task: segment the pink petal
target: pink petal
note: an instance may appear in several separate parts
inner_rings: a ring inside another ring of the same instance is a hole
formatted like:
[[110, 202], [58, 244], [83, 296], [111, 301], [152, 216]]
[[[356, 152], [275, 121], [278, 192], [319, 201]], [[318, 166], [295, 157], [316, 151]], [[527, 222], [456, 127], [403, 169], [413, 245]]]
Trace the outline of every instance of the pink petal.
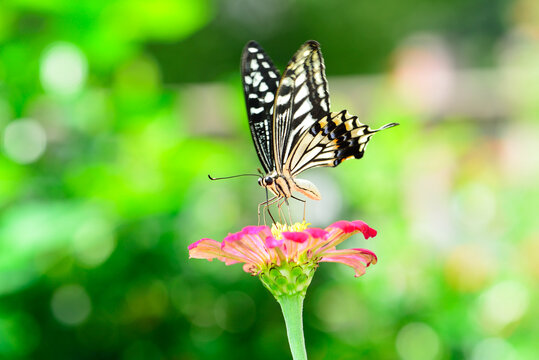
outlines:
[[191, 250], [197, 247], [200, 242], [204, 240], [212, 240], [210, 239], [202, 239], [200, 240], [199, 240], [193, 243], [188, 246], [188, 250]]
[[376, 264], [378, 260], [377, 257], [374, 252], [371, 251], [367, 249], [359, 248], [354, 248], [349, 250], [355, 251], [361, 254], [363, 258], [365, 258], [367, 261], [366, 265], [368, 266]]
[[[219, 260], [224, 262], [226, 266], [227, 265], [231, 265], [243, 262], [245, 262], [246, 261], [242, 259], [241, 261], [230, 257], [225, 257], [227, 256], [219, 258]], [[227, 255], [229, 254], [224, 254]]]
[[250, 235], [239, 232], [234, 234], [229, 234], [224, 240], [221, 246], [221, 249], [226, 256], [233, 259], [240, 259], [240, 261], [248, 263], [264, 263], [268, 257], [267, 249], [262, 239], [256, 235]]
[[366, 223], [360, 220], [355, 220], [357, 221], [353, 221], [353, 223], [356, 227], [356, 229], [362, 232], [365, 238], [366, 239], [377, 236], [377, 231], [368, 226]]
[[307, 233], [310, 235], [310, 236], [316, 239], [326, 239], [328, 235], [328, 232], [322, 229], [318, 228], [309, 228], [303, 231]]
[[189, 257], [192, 258], [204, 259], [211, 260], [215, 258], [220, 258], [224, 255], [221, 250], [221, 244], [215, 240], [209, 239], [202, 239], [190, 245], [189, 246]]
[[272, 236], [267, 236], [265, 240], [266, 246], [269, 248], [273, 248], [281, 246], [283, 244], [283, 240], [277, 240]]
[[350, 221], [341, 220], [336, 222], [327, 228], [336, 228], [341, 230], [344, 234], [348, 234], [353, 232], [358, 231], [362, 232], [365, 238], [366, 239], [377, 236], [377, 231], [368, 226], [364, 221], [358, 220], [350, 222]]
[[233, 233], [229, 233], [224, 239], [222, 243], [221, 247], [224, 247], [227, 242], [235, 242], [241, 240], [244, 235], [245, 234], [241, 231], [239, 232]]
[[250, 273], [253, 275], [257, 275], [260, 271], [255, 264], [247, 263], [243, 265], [243, 270], [248, 273]]
[[349, 250], [339, 250], [327, 251], [324, 255], [320, 261], [323, 262], [337, 262], [352, 267], [355, 271], [355, 277], [359, 277], [365, 273], [367, 267], [372, 264], [375, 264], [377, 260], [376, 255], [370, 251], [365, 249], [351, 249]]
[[299, 243], [303, 243], [308, 240], [308, 236], [306, 233], [302, 232], [282, 232], [282, 234], [283, 238]]
[[337, 228], [341, 230], [345, 234], [353, 232], [357, 230], [357, 229], [356, 225], [352, 222], [342, 220], [336, 222], [329, 226], [327, 227], [330, 228]]
[[[272, 253], [269, 252], [264, 240], [267, 236], [265, 233], [263, 236], [261, 232], [270, 232], [269, 228], [265, 227], [257, 227], [251, 226], [239, 232], [231, 233], [224, 239], [222, 243], [209, 239], [203, 239], [194, 243], [189, 246], [189, 252], [190, 258], [198, 258], [212, 260], [216, 258], [228, 265], [234, 264], [240, 262], [254, 265], [255, 266], [262, 266], [272, 260]], [[249, 234], [254, 231], [256, 234]]]
[[243, 228], [242, 231], [245, 234], [260, 234], [258, 233], [269, 231], [269, 227], [265, 226], [247, 226]]

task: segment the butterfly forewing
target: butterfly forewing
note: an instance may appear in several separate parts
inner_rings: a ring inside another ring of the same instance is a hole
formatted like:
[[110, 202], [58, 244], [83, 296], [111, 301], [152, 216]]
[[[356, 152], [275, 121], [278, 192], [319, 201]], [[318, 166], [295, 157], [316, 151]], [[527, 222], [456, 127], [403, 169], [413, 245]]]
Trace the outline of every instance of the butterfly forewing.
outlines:
[[275, 101], [275, 110], [273, 128], [273, 144], [276, 167], [279, 172], [284, 171], [282, 164], [286, 163], [292, 149], [296, 146], [302, 135], [318, 121], [329, 113], [330, 102], [323, 60], [318, 43], [314, 41], [308, 41], [298, 50], [286, 68], [278, 88]]
[[275, 168], [275, 163], [272, 144], [273, 142], [273, 128], [272, 123], [274, 99], [279, 84], [280, 76], [279, 72], [275, 67], [271, 59], [259, 45], [255, 42], [251, 41], [245, 47], [243, 51], [241, 68], [243, 85], [250, 129], [256, 150], [261, 163], [267, 174]]
[[290, 170], [291, 175], [294, 176], [305, 170], [315, 167], [324, 166], [334, 167], [338, 165], [343, 161], [352, 158], [360, 159], [363, 155], [368, 142], [373, 134], [381, 130], [397, 125], [396, 123], [391, 123], [384, 126], [379, 129], [373, 130], [366, 125], [360, 122], [357, 117], [350, 114], [346, 111], [340, 111], [342, 112], [329, 114], [317, 122], [306, 132], [302, 136], [292, 151], [287, 166]]

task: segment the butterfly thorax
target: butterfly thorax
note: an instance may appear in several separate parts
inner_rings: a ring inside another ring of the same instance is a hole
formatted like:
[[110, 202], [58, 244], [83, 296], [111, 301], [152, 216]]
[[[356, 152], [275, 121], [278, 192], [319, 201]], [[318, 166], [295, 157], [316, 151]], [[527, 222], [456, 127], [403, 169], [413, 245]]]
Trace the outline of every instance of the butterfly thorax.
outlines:
[[261, 176], [258, 181], [259, 185], [265, 187], [277, 196], [285, 198], [290, 198], [295, 190], [296, 191], [314, 200], [320, 200], [321, 196], [319, 191], [314, 184], [307, 180], [295, 178], [284, 174], [280, 174], [274, 170], [262, 178]]

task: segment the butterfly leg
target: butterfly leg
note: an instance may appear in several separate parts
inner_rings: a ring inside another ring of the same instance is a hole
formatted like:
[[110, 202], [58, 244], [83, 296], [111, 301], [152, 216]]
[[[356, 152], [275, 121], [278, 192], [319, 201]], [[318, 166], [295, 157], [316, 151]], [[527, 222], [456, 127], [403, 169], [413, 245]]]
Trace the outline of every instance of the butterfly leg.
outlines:
[[[273, 222], [275, 223], [275, 220], [274, 220], [269, 208], [270, 205], [272, 204], [275, 197], [270, 200], [269, 199], [268, 193], [268, 189], [266, 186], [265, 190], [266, 196], [266, 202], [264, 202], [258, 205], [258, 223], [260, 226], [260, 206], [263, 205], [268, 209], [268, 213], [270, 216]], [[263, 214], [264, 220], [264, 225], [266, 225], [266, 222], [265, 213]], [[259, 169], [258, 170], [261, 174], [261, 170]], [[269, 202], [272, 201], [272, 203]]]
[[[274, 218], [271, 213], [270, 208], [270, 206], [278, 202], [280, 198], [280, 196], [275, 196], [270, 203], [266, 204], [265, 208], [266, 208], [269, 215], [272, 220], [273, 223], [277, 223], [276, 222]], [[265, 213], [264, 215], [264, 223], [265, 221]]]
[[282, 223], [282, 216], [281, 211], [280, 198], [278, 203], [277, 201], [277, 205], [278, 215], [279, 223]]
[[273, 222], [275, 223], [275, 221], [269, 209], [269, 206], [280, 200], [281, 196], [274, 196], [274, 197], [259, 204], [258, 207], [258, 224], [260, 224], [261, 207], [263, 207], [264, 215], [263, 213], [264, 219], [264, 224], [266, 224], [265, 217], [265, 210], [267, 209], [270, 216]]
[[285, 199], [286, 204], [288, 209], [288, 212], [290, 224], [291, 226], [293, 222], [292, 221], [291, 214], [290, 205], [288, 201], [288, 199]]
[[[284, 198], [283, 201], [281, 201], [277, 204], [279, 217], [279, 222], [282, 223], [286, 224], [286, 216], [285, 218], [282, 212], [282, 206], [284, 203]], [[284, 217], [284, 222], [283, 220]]]
[[286, 216], [283, 211], [282, 208], [283, 205], [286, 204], [288, 208], [289, 222], [290, 225], [292, 225], [292, 221], [291, 216], [289, 203], [287, 198], [285, 197], [283, 197], [282, 201], [278, 204], [280, 221], [282, 219], [284, 219], [284, 223], [286, 224]]
[[290, 205], [289, 205], [287, 200], [287, 205], [289, 218], [290, 224], [292, 224], [292, 220], [291, 216]]
[[281, 205], [282, 207], [282, 202], [277, 205], [278, 209], [279, 221], [279, 223], [285, 223], [285, 221], [283, 221], [283, 215]]
[[306, 200], [293, 196], [291, 196], [293, 199], [303, 202], [304, 206], [303, 217], [303, 222], [305, 222], [306, 214]]

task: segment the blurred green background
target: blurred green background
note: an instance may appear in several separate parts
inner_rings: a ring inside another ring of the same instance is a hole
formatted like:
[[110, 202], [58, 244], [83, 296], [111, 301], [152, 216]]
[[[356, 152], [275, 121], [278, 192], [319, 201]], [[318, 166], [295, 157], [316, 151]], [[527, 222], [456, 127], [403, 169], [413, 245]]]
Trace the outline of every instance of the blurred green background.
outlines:
[[[4, 0], [0, 5], [0, 359], [290, 359], [283, 323], [278, 305], [256, 279], [244, 273], [239, 265], [226, 267], [222, 263], [188, 259], [187, 245], [205, 236], [220, 240], [228, 233], [257, 222], [256, 206], [266, 195], [252, 177], [211, 183], [205, 175], [223, 176], [255, 171], [259, 165], [249, 134], [239, 73], [239, 57], [246, 41], [257, 39], [281, 69], [304, 40], [319, 40], [325, 57], [333, 110], [347, 109], [375, 128], [391, 121], [402, 125], [375, 136], [363, 160], [349, 161], [335, 169], [317, 169], [304, 174], [319, 187], [325, 199], [308, 203], [307, 220], [322, 228], [339, 219], [362, 219], [379, 231], [379, 236], [366, 242], [357, 236], [343, 245], [374, 250], [380, 261], [358, 280], [345, 265], [321, 264], [305, 303], [305, 329], [309, 359], [449, 359], [496, 360], [537, 359], [539, 352], [539, 186], [539, 3], [535, 0], [386, 0], [382, 1], [190, 0]], [[297, 220], [303, 207], [293, 204]]]

